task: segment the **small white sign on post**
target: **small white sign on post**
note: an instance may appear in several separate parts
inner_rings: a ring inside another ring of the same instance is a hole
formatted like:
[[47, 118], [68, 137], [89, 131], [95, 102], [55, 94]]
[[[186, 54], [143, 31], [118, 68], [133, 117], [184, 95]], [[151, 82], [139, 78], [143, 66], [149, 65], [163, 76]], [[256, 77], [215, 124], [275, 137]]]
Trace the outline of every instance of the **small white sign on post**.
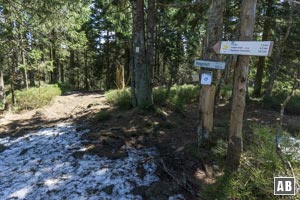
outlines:
[[211, 85], [212, 81], [212, 72], [206, 71], [208, 72], [202, 72], [201, 76], [201, 80], [200, 84], [203, 85]]

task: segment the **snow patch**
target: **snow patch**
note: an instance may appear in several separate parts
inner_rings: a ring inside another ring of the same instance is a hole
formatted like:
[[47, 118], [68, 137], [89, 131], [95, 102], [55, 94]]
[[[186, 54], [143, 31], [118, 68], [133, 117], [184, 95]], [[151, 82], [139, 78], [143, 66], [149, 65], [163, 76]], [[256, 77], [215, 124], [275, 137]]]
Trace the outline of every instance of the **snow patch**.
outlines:
[[299, 139], [292, 137], [288, 137], [284, 136], [280, 138], [279, 139], [279, 147], [283, 153], [288, 154], [286, 155], [291, 155], [293, 159], [298, 160], [300, 160], [300, 139]]
[[[140, 186], [148, 186], [152, 183], [159, 180], [155, 173], [157, 165], [152, 161], [143, 163], [146, 157], [158, 154], [154, 148], [140, 149], [128, 149], [128, 157], [122, 159], [112, 160], [104, 157], [100, 157], [93, 155], [85, 155], [79, 159], [72, 156], [76, 152], [85, 150], [81, 144], [80, 137], [89, 130], [76, 132], [75, 127], [69, 124], [60, 124], [51, 128], [44, 128], [18, 138], [0, 138], [0, 143], [6, 147], [5, 151], [0, 153], [0, 199], [8, 199], [12, 198], [21, 199], [79, 199], [108, 199], [142, 199], [142, 197], [131, 193], [134, 188]], [[146, 174], [142, 180], [138, 175], [136, 169], [141, 162], [146, 172]]]

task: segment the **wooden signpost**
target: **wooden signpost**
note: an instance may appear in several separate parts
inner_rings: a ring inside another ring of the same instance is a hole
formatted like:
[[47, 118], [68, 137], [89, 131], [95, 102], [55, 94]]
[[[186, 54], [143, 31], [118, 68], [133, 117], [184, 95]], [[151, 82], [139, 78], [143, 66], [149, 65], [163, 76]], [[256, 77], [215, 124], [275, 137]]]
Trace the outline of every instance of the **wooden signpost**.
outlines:
[[271, 54], [273, 46], [273, 41], [223, 41], [216, 43], [213, 47], [214, 51], [218, 54], [227, 54], [240, 55], [259, 56], [271, 56]]
[[[216, 54], [230, 54], [235, 55], [256, 56], [271, 56], [273, 45], [273, 41], [221, 41], [212, 46]], [[201, 73], [201, 78], [200, 84], [204, 86], [201, 90], [202, 93], [202, 89], [206, 95], [203, 96], [200, 101], [200, 108], [205, 114], [209, 112], [205, 112], [207, 108], [213, 106], [211, 102], [207, 101], [209, 95], [214, 93], [208, 91], [214, 91], [216, 86], [211, 85], [212, 79], [212, 72], [207, 71]], [[194, 67], [213, 69], [224, 70], [226, 65], [224, 62], [220, 62], [201, 60], [194, 60]], [[203, 117], [203, 124], [208, 124], [204, 126], [211, 131], [213, 124], [208, 120], [204, 120], [213, 117], [211, 116], [209, 117]], [[200, 131], [198, 131], [198, 146], [200, 139]], [[207, 90], [208, 92], [206, 92], [203, 90]], [[238, 87], [237, 85], [233, 87]]]
[[200, 96], [199, 109], [201, 114], [200, 121], [197, 131], [198, 137], [198, 146], [200, 146], [203, 138], [208, 138], [208, 134], [210, 130], [211, 132], [213, 128], [213, 121], [214, 99], [216, 88], [216, 86], [212, 84], [213, 75], [212, 70], [221, 70], [225, 69], [225, 67], [226, 63], [224, 62], [208, 61], [204, 60], [195, 60], [194, 62], [194, 66], [198, 68], [205, 68], [209, 70], [202, 71], [199, 75], [200, 83], [202, 86], [200, 92]]
[[[249, 56], [271, 56], [273, 45], [273, 41], [223, 41], [216, 43], [213, 47], [214, 51], [218, 54], [226, 54], [239, 55], [238, 61], [235, 67], [234, 76], [234, 81], [232, 101], [232, 108], [230, 118], [229, 139], [228, 146], [227, 161], [227, 165], [230, 170], [236, 170], [239, 166], [241, 154], [243, 147], [242, 135], [243, 119], [244, 111], [246, 103], [245, 101], [246, 97], [247, 86], [249, 67]], [[255, 19], [255, 8], [250, 18], [249, 17], [248, 11], [242, 11], [247, 13], [245, 18], [241, 20], [246, 22], [241, 26], [241, 39], [246, 39], [251, 40], [252, 36]], [[252, 34], [249, 34], [248, 26], [251, 26], [250, 33]]]

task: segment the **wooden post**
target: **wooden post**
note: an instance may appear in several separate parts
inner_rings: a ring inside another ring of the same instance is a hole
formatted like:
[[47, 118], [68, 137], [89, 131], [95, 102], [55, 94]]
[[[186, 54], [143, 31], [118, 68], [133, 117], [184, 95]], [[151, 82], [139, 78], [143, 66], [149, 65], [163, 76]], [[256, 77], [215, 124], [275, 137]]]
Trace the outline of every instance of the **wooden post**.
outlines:
[[[250, 57], [243, 55], [238, 57], [237, 63], [235, 67], [234, 80], [234, 86], [232, 104], [231, 116], [230, 121], [229, 140], [227, 156], [227, 166], [228, 170], [232, 171], [237, 169], [240, 163], [240, 159], [243, 146], [242, 137], [243, 118], [244, 112], [247, 87], [248, 76], [249, 68], [249, 61]], [[243, 0], [242, 4], [241, 13], [241, 34], [240, 39], [241, 41], [252, 40], [253, 36], [255, 21], [256, 8], [257, 0]]]
[[[212, 46], [218, 41], [222, 40], [223, 28], [223, 14], [225, 6], [225, 0], [212, 0], [208, 12], [208, 18], [206, 28], [206, 36], [203, 54], [203, 58], [209, 60], [219, 60], [219, 56], [213, 51]], [[213, 129], [214, 105], [215, 99], [216, 87], [219, 81], [215, 75], [213, 84], [209, 86], [203, 86], [201, 87], [199, 103], [199, 119], [197, 133], [198, 131], [198, 141], [199, 146], [202, 142], [203, 143], [202, 139], [208, 139], [210, 133]]]

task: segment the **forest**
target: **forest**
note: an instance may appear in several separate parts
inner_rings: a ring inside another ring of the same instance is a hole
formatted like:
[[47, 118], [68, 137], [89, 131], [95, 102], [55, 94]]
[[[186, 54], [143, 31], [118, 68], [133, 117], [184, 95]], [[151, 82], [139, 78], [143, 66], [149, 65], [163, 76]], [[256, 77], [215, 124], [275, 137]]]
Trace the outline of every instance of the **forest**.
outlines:
[[[294, 177], [294, 184], [291, 199], [298, 199], [300, 191], [300, 124], [300, 10], [300, 0], [52, 0], [0, 0], [0, 160], [5, 160], [0, 166], [0, 199], [193, 199], [286, 199], [285, 192], [275, 197], [274, 177]], [[41, 166], [35, 170], [42, 173], [39, 183], [25, 175], [34, 165], [29, 165], [29, 157]], [[57, 150], [73, 158], [61, 159], [55, 155], [44, 158], [54, 162], [38, 160], [46, 151], [53, 152]], [[228, 45], [240, 45], [259, 53], [229, 53]], [[123, 174], [118, 168], [93, 168], [96, 164], [124, 166], [123, 177], [113, 179], [114, 173]], [[24, 185], [20, 186], [8, 177], [17, 175]], [[256, 44], [268, 49], [265, 55], [257, 49]], [[53, 177], [43, 171], [48, 168], [54, 168]], [[59, 150], [63, 143], [68, 146], [68, 150]], [[64, 166], [68, 172], [55, 168], [59, 165]], [[204, 76], [212, 81], [204, 84]], [[71, 140], [80, 147], [72, 147]], [[25, 167], [17, 169], [12, 170], [16, 165]], [[109, 164], [98, 157], [108, 159]], [[36, 139], [34, 144], [26, 143]], [[58, 137], [68, 135], [68, 139]]]

